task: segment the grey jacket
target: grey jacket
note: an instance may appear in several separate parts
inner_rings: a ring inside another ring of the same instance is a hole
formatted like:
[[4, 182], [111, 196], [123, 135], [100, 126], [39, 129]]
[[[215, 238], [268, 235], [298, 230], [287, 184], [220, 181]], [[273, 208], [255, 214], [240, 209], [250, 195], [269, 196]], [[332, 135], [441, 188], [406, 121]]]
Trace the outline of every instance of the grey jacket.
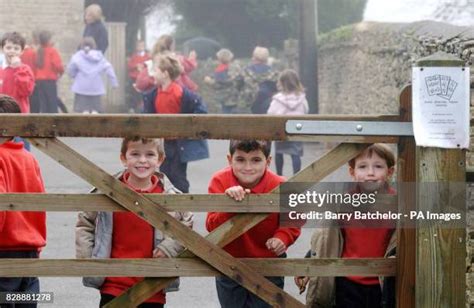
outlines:
[[[113, 222], [113, 212], [79, 212], [76, 227], [76, 258], [80, 259], [85, 258], [101, 259], [106, 258], [110, 258], [112, 246]], [[181, 244], [170, 237], [165, 235], [159, 229], [154, 229], [154, 247], [158, 248], [164, 252], [169, 257], [176, 257], [184, 248]], [[164, 190], [163, 194], [176, 194], [181, 192], [175, 188], [165, 175], [157, 172], [156, 174], [163, 185]], [[173, 216], [187, 226], [192, 228], [193, 222], [193, 214], [189, 212], [168, 212]], [[84, 286], [98, 288], [103, 284], [105, 277], [84, 277], [83, 282]], [[115, 176], [121, 179], [123, 175], [122, 172]], [[91, 192], [95, 192], [98, 190], [94, 188]]]
[[[340, 228], [333, 226], [334, 227], [322, 228], [316, 228], [311, 239], [311, 258], [341, 258], [344, 244], [344, 239]], [[332, 307], [335, 299], [335, 277], [310, 277], [306, 297], [306, 307], [317, 308]], [[385, 257], [390, 257], [395, 250], [397, 241], [396, 238], [396, 229], [392, 234], [384, 256]], [[383, 280], [380, 276], [379, 279], [382, 287]]]

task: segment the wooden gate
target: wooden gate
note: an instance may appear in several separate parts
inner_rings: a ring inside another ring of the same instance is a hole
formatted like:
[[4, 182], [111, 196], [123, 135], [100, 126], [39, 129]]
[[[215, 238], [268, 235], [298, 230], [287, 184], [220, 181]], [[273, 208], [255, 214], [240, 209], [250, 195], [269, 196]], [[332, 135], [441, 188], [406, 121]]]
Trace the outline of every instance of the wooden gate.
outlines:
[[[398, 228], [398, 250], [396, 259], [235, 259], [221, 248], [267, 217], [269, 213], [279, 211], [280, 198], [277, 189], [268, 194], [249, 195], [243, 202], [236, 202], [224, 195], [142, 195], [135, 192], [63, 143], [56, 137], [119, 137], [139, 135], [144, 137], [230, 139], [256, 138], [271, 140], [287, 140], [340, 142], [339, 145], [290, 179], [295, 182], [318, 182], [345, 163], [359, 154], [371, 143], [380, 142], [398, 144], [398, 182], [417, 182], [417, 169], [423, 168], [412, 136], [399, 136], [396, 131], [390, 136], [354, 136], [290, 135], [285, 132], [287, 120], [411, 122], [411, 88], [407, 87], [402, 92], [400, 102], [400, 115], [360, 116], [347, 115], [337, 116], [312, 115], [295, 117], [240, 115], [231, 116], [215, 115], [90, 115], [0, 115], [0, 133], [4, 136], [23, 136], [29, 138], [33, 145], [100, 190], [103, 194], [0, 194], [0, 210], [17, 211], [131, 211], [165, 233], [172, 236], [188, 249], [176, 259], [108, 259], [62, 260], [0, 259], [0, 275], [4, 277], [39, 276], [69, 277], [96, 276], [132, 276], [161, 278], [147, 278], [107, 305], [107, 307], [134, 307], [165, 287], [178, 276], [207, 276], [226, 275], [275, 307], [304, 307], [302, 303], [268, 281], [264, 276], [397, 276], [397, 307], [463, 307], [465, 300], [465, 271], [465, 230], [429, 228], [422, 233], [414, 229]], [[175, 220], [166, 212], [173, 210], [234, 212], [240, 213], [204, 237]], [[460, 180], [465, 174], [465, 169], [457, 163], [464, 158], [464, 152], [459, 150], [445, 150], [444, 158], [449, 158], [448, 162], [433, 161], [433, 167], [441, 173], [446, 168], [451, 169], [451, 177], [446, 180]], [[414, 210], [419, 202], [415, 190], [401, 191], [391, 202], [398, 203], [399, 211]], [[452, 164], [457, 164], [457, 170], [452, 172]]]

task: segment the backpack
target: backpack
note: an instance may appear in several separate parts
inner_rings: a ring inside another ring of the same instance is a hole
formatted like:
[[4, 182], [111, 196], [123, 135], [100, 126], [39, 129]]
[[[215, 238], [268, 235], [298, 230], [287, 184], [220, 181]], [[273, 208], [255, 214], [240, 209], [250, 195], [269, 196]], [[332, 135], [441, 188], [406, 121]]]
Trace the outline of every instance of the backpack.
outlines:
[[[249, 66], [243, 71], [241, 91], [241, 100], [250, 105], [251, 112], [255, 114], [266, 114], [271, 102], [273, 95], [277, 93], [276, 78], [277, 80], [277, 72], [275, 72], [268, 66], [264, 67], [264, 71], [259, 72], [254, 66]], [[260, 70], [261, 70], [262, 66], [260, 66]]]
[[252, 104], [251, 109], [253, 114], [266, 114], [268, 110], [272, 100], [273, 95], [277, 92], [276, 82], [269, 80], [267, 80], [259, 84], [255, 99]]

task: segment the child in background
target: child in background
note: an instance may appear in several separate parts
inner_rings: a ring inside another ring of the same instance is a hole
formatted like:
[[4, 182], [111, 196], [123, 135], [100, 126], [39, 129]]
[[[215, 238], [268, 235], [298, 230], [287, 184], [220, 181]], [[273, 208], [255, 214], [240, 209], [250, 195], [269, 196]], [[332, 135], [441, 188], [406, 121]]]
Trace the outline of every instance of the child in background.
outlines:
[[[194, 113], [207, 113], [207, 107], [200, 97], [185, 87], [181, 86], [177, 81], [182, 71], [178, 58], [169, 52], [168, 54], [157, 54], [153, 60], [154, 64], [153, 70], [155, 74], [154, 78], [157, 84], [154, 90], [150, 91], [143, 96], [145, 113], [174, 114], [183, 113], [187, 114]], [[188, 162], [204, 159], [209, 157], [208, 145], [206, 140], [176, 139], [165, 140], [166, 159], [161, 168], [161, 171], [166, 174], [173, 184], [181, 191], [185, 193], [189, 193], [189, 182], [187, 178], [187, 166]]]
[[[158, 55], [167, 54], [172, 54], [177, 58], [181, 68], [181, 72], [176, 81], [179, 85], [193, 92], [197, 92], [198, 86], [188, 75], [197, 67], [197, 56], [195, 51], [191, 51], [187, 57], [175, 53], [175, 43], [174, 38], [170, 35], [162, 35], [157, 41], [153, 47], [151, 54], [152, 59], [155, 59]], [[141, 71], [136, 80], [135, 89], [139, 92], [145, 93], [152, 90], [156, 87], [157, 83], [155, 77], [154, 64], [152, 60], [145, 61], [146, 68]]]
[[[295, 282], [302, 291], [308, 282], [307, 307], [331, 307], [335, 304], [336, 308], [355, 307], [394, 307], [394, 289], [387, 289], [384, 283], [384, 295], [378, 277], [295, 277]], [[377, 258], [394, 256], [396, 248], [396, 233], [394, 228], [369, 228], [332, 226], [327, 228], [317, 228], [312, 235], [310, 255], [319, 258]], [[373, 144], [358, 156], [349, 161], [349, 172], [354, 182], [358, 182], [355, 193], [371, 193], [376, 191], [380, 194], [395, 194], [395, 190], [388, 184], [394, 172], [395, 157], [392, 151], [385, 144]]]
[[144, 62], [147, 61], [151, 59], [150, 55], [146, 49], [145, 46], [145, 42], [142, 40], [140, 40], [136, 42], [136, 46], [135, 51], [132, 55], [127, 61], [128, 73], [129, 76], [132, 81], [135, 81], [138, 76], [138, 75], [145, 67], [145, 66]]
[[257, 46], [254, 50], [252, 56], [252, 63], [242, 70], [240, 78], [239, 90], [241, 90], [242, 99], [246, 104], [250, 104], [251, 112], [255, 114], [266, 114], [273, 95], [277, 92], [276, 83], [278, 75], [269, 64], [269, 51], [266, 47]]
[[[39, 39], [38, 37], [40, 32], [35, 30], [31, 33], [31, 37], [28, 39], [23, 52], [20, 57], [22, 62], [30, 67], [34, 75], [36, 71], [36, 53], [38, 46]], [[30, 104], [30, 113], [40, 113], [40, 106], [37, 89], [36, 85], [32, 93], [29, 98]]]
[[64, 72], [64, 67], [60, 55], [58, 51], [51, 42], [52, 34], [48, 31], [41, 31], [38, 36], [39, 42], [39, 47], [36, 54], [36, 69], [35, 73], [36, 81], [36, 89], [39, 101], [41, 113], [58, 113], [58, 105], [57, 80]]
[[130, 88], [130, 107], [131, 111], [138, 111], [143, 108], [142, 103], [141, 95], [137, 92], [133, 86], [136, 82], [136, 80], [140, 72], [145, 69], [145, 62], [151, 59], [150, 55], [147, 50], [146, 52], [145, 43], [142, 39], [136, 42], [136, 47], [134, 52], [128, 60], [127, 63], [128, 70], [128, 74], [132, 86]]
[[10, 32], [4, 34], [1, 40], [0, 45], [5, 56], [5, 62], [0, 69], [0, 93], [13, 97], [20, 107], [22, 113], [30, 113], [30, 107], [29, 98], [33, 91], [35, 84], [34, 74], [30, 67], [22, 62], [20, 57], [22, 53], [26, 43], [25, 39], [17, 32]]
[[[308, 113], [308, 105], [304, 91], [303, 85], [301, 83], [297, 74], [294, 70], [287, 69], [280, 74], [277, 85], [279, 92], [273, 97], [267, 113], [274, 115], [300, 115]], [[284, 160], [283, 155], [287, 154], [291, 156], [293, 167], [293, 174], [297, 173], [301, 168], [301, 156], [303, 156], [303, 143], [294, 141], [275, 141], [275, 163], [278, 176], [283, 174], [283, 166]]]
[[75, 94], [74, 103], [74, 111], [87, 114], [89, 113], [96, 114], [103, 111], [101, 103], [101, 98], [105, 93], [105, 89], [102, 77], [103, 73], [107, 75], [113, 87], [117, 88], [118, 84], [114, 69], [104, 56], [101, 51], [95, 49], [96, 47], [93, 37], [85, 37], [81, 43], [81, 49], [74, 54], [68, 65], [67, 70], [70, 77], [74, 79], [71, 90]]
[[206, 76], [204, 79], [205, 83], [209, 84], [214, 89], [216, 100], [222, 107], [222, 113], [227, 114], [235, 113], [238, 102], [238, 92], [236, 86], [236, 81], [240, 71], [234, 67], [230, 67], [234, 56], [230, 50], [226, 49], [222, 49], [217, 52], [216, 56], [219, 63], [214, 72], [213, 78]]
[[[39, 258], [40, 251], [46, 244], [46, 214], [42, 212], [0, 211], [0, 258]], [[31, 153], [24, 150], [23, 142], [15, 142], [10, 138], [0, 138], [0, 193], [41, 193], [45, 192], [43, 181], [38, 163]], [[15, 292], [32, 293], [36, 294], [41, 292], [38, 277], [22, 277], [12, 278], [0, 277], [0, 292], [6, 292], [11, 293]], [[0, 113], [20, 113], [20, 108], [12, 97], [0, 94]], [[33, 304], [26, 307], [37, 307]]]
[[[76, 258], [168, 258], [175, 257], [185, 248], [177, 242], [151, 226], [145, 221], [135, 214], [130, 212], [81, 212], [78, 217], [76, 228]], [[156, 193], [175, 194], [179, 192], [162, 173], [156, 171], [165, 159], [163, 139], [147, 139], [136, 136], [124, 138], [122, 143], [120, 159], [126, 171], [116, 176], [125, 185], [139, 193]], [[100, 308], [144, 278], [134, 277], [93, 277], [83, 279], [84, 286], [99, 288], [101, 296]], [[163, 307], [166, 302], [165, 292], [159, 292], [138, 307]], [[187, 226], [192, 227], [193, 221], [193, 215], [188, 212], [172, 212], [173, 216]]]
[[[281, 184], [285, 180], [268, 169], [271, 159], [270, 153], [271, 143], [266, 141], [250, 140], [231, 140], [227, 157], [229, 166], [215, 173], [210, 181], [208, 190], [209, 194], [218, 193], [224, 193], [235, 200], [242, 201], [247, 193], [268, 193]], [[286, 249], [295, 242], [301, 232], [300, 228], [285, 228], [279, 227], [279, 213], [272, 213], [264, 220], [223, 248], [233, 256], [239, 258], [267, 258], [286, 257]], [[216, 284], [219, 301], [222, 307], [270, 307], [269, 305], [231, 279], [223, 276], [216, 278]], [[207, 230], [211, 232], [235, 215], [234, 213], [209, 212], [207, 216], [206, 223]], [[284, 288], [284, 277], [266, 277], [280, 288]]]

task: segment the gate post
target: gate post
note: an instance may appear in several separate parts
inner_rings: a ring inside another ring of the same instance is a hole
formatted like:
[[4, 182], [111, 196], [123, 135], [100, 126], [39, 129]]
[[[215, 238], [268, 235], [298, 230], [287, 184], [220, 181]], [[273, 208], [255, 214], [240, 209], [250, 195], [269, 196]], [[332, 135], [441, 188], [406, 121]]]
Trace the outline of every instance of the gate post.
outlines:
[[[422, 222], [418, 220], [416, 234], [417, 240], [416, 257], [417, 261], [416, 272], [416, 306], [429, 308], [434, 307], [465, 307], [466, 287], [466, 231], [465, 226], [445, 226], [441, 227], [439, 223], [425, 220]], [[465, 151], [461, 149], [449, 149], [430, 147], [417, 147], [416, 171], [417, 181], [417, 193], [416, 200], [417, 210], [424, 213], [431, 212], [451, 212], [455, 209], [465, 215], [466, 211], [465, 194]], [[464, 65], [463, 61], [451, 55], [443, 53], [437, 53], [431, 56], [421, 59], [416, 62], [414, 70], [422, 70], [428, 68], [438, 67], [442, 69], [450, 67], [458, 67], [460, 74]], [[413, 93], [423, 87], [427, 87], [427, 91], [431, 91], [426, 80], [420, 80], [418, 89], [413, 88]], [[413, 104], [420, 104], [424, 103], [413, 99]], [[437, 103], [444, 100], [440, 98], [433, 102]], [[456, 112], [465, 113], [460, 107]], [[456, 193], [459, 198], [454, 199]], [[451, 103], [448, 98], [447, 104]], [[465, 84], [469, 88], [469, 83]]]

